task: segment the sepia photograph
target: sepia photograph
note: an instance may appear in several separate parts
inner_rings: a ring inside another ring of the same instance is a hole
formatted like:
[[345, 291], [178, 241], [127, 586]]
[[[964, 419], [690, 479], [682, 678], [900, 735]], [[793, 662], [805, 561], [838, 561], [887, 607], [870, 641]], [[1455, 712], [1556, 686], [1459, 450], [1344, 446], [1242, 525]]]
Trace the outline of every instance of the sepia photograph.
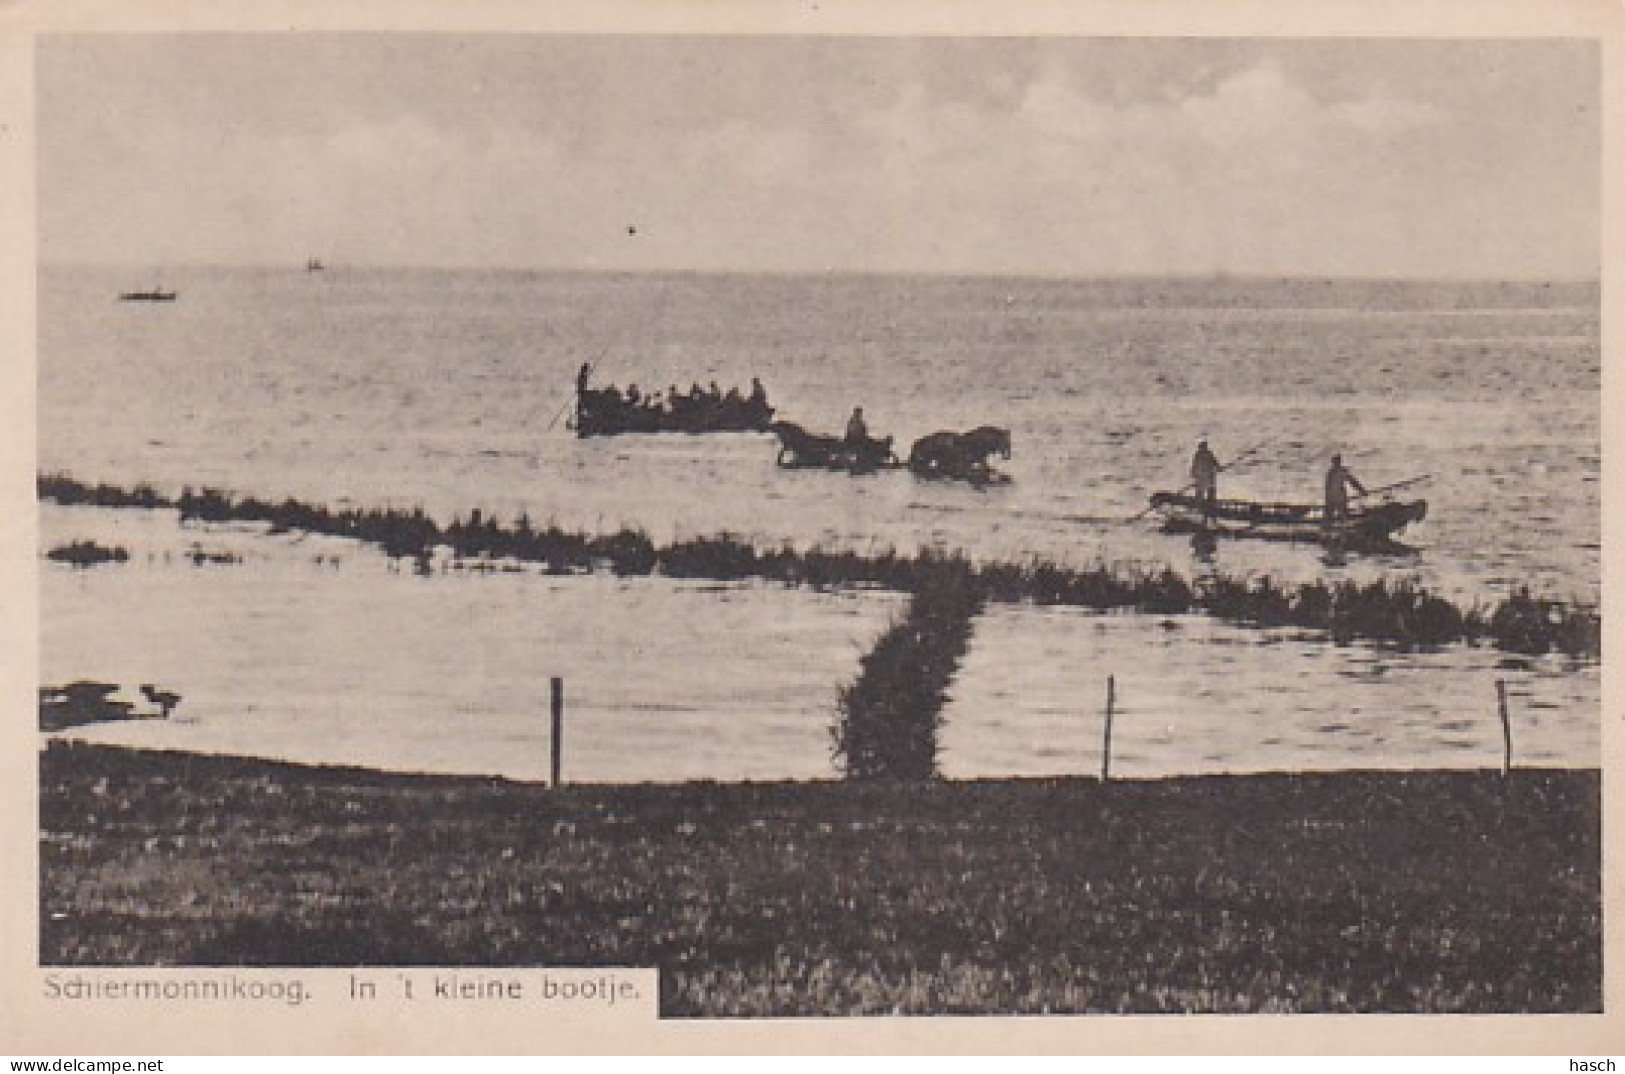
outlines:
[[32, 39], [35, 313], [33, 484], [38, 601], [36, 978], [64, 1015], [245, 987], [273, 1005], [343, 968], [352, 1000], [397, 979], [479, 1003], [557, 969], [587, 998], [641, 997], [655, 1022], [832, 1024], [930, 1016], [1597, 1015], [1603, 1014], [1603, 42], [1598, 35], [1472, 37], [700, 32], [102, 32], [77, 27]]

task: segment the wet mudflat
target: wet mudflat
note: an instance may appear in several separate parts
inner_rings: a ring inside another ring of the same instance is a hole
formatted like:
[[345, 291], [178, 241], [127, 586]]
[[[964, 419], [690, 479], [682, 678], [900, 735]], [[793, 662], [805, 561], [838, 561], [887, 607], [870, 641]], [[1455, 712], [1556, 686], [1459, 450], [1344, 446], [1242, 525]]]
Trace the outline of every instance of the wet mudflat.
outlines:
[[41, 962], [48, 965], [461, 965], [658, 966], [663, 1014], [676, 1017], [1029, 1012], [1587, 1012], [1601, 1009], [1600, 779], [1596, 770], [1430, 771], [1204, 777], [1105, 783], [1086, 778], [861, 785], [829, 782], [546, 787], [484, 779], [401, 775], [56, 743], [41, 753]]

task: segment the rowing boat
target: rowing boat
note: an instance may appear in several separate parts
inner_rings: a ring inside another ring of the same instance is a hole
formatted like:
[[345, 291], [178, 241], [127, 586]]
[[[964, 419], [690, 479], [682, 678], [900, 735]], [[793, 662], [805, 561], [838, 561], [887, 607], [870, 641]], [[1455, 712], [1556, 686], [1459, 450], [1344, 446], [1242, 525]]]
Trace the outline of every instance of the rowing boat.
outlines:
[[1161, 514], [1164, 532], [1328, 544], [1382, 546], [1393, 545], [1395, 533], [1427, 516], [1427, 501], [1388, 501], [1362, 506], [1351, 506], [1344, 518], [1328, 519], [1322, 505], [1259, 502], [1239, 500], [1216, 500], [1209, 504], [1185, 492], [1157, 492], [1151, 498], [1151, 508]]

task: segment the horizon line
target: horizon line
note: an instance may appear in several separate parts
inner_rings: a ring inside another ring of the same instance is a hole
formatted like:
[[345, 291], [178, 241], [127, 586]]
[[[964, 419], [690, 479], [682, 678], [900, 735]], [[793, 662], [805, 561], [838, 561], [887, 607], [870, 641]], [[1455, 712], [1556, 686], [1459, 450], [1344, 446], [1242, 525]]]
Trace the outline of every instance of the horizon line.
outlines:
[[[1029, 270], [952, 270], [936, 268], [811, 268], [621, 267], [493, 264], [489, 265], [459, 264], [442, 265], [323, 260], [322, 271], [479, 272], [526, 274], [725, 276], [796, 277], [1015, 279], [1059, 281], [1220, 281], [1253, 282], [1300, 280], [1354, 283], [1412, 282], [1416, 283], [1601, 285], [1603, 276], [1541, 275], [1433, 274], [1403, 273], [1385, 274], [1314, 271], [1262, 272], [1227, 270], [1192, 271], [1048, 272]], [[278, 270], [307, 272], [307, 264], [299, 261], [235, 262], [179, 261], [162, 265], [134, 261], [36, 260], [36, 269], [163, 270]]]

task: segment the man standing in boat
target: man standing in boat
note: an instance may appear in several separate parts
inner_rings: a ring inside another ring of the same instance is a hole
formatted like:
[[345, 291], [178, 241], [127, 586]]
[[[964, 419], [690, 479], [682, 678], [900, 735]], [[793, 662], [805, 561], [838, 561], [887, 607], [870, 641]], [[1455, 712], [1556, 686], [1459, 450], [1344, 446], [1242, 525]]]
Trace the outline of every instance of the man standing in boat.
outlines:
[[1204, 517], [1211, 522], [1215, 502], [1217, 498], [1217, 478], [1222, 467], [1210, 449], [1205, 437], [1199, 443], [1192, 461], [1190, 473], [1196, 497], [1202, 506]]
[[578, 425], [586, 405], [586, 400], [592, 367], [591, 362], [583, 362], [578, 371], [576, 382], [577, 393], [576, 398], [576, 410]]
[[860, 405], [853, 410], [846, 427], [845, 438], [846, 444], [852, 447], [860, 448], [867, 444], [868, 440], [867, 426], [863, 415], [863, 409]]
[[1349, 507], [1349, 498], [1348, 491], [1350, 486], [1362, 496], [1367, 491], [1357, 478], [1343, 465], [1340, 454], [1333, 454], [1325, 481], [1325, 504], [1324, 517], [1327, 524], [1347, 519]]

